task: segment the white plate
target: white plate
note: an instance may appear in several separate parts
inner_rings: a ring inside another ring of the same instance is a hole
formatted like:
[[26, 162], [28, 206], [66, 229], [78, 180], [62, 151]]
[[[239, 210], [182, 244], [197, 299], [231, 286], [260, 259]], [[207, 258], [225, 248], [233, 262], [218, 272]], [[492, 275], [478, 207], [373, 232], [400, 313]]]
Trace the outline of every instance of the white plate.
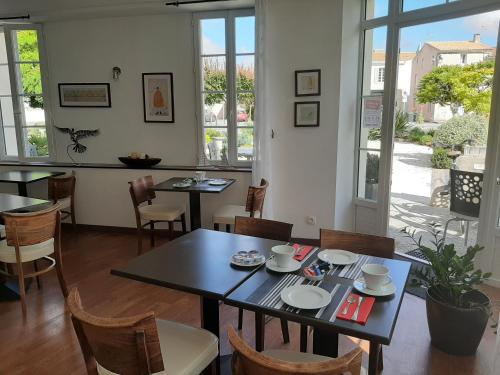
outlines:
[[388, 296], [394, 294], [396, 291], [396, 286], [392, 283], [390, 278], [388, 278], [386, 284], [384, 284], [380, 290], [374, 290], [367, 288], [363, 277], [359, 277], [361, 278], [356, 279], [353, 284], [354, 288], [363, 293], [368, 295], [375, 296]]
[[359, 255], [348, 251], [335, 249], [327, 249], [322, 251], [318, 253], [318, 258], [324, 262], [336, 265], [349, 265], [357, 262], [359, 258]]
[[328, 305], [331, 301], [331, 295], [325, 290], [319, 287], [310, 285], [295, 285], [284, 289], [280, 294], [282, 301], [290, 306], [302, 309], [319, 309]]
[[175, 188], [183, 188], [190, 187], [191, 185], [191, 183], [183, 182], [179, 183], [174, 183], [172, 186]]
[[210, 180], [208, 183], [209, 185], [218, 186], [226, 185], [227, 183], [227, 181], [226, 180], [216, 179], [214, 180]]
[[271, 259], [269, 259], [266, 263], [266, 267], [271, 270], [276, 272], [285, 273], [293, 272], [299, 270], [301, 267], [301, 263], [293, 258], [290, 266], [286, 268], [278, 267], [274, 258]]

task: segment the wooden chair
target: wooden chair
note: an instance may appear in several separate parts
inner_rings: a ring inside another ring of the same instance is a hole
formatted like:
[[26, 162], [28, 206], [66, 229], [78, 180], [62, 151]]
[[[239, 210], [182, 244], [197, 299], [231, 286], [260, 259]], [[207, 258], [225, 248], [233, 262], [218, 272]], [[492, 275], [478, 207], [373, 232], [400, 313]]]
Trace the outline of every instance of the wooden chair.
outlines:
[[251, 375], [255, 374], [264, 375], [304, 374], [325, 375], [341, 375], [347, 373], [354, 375], [361, 375], [362, 350], [358, 347], [342, 357], [333, 359], [328, 357], [307, 353], [296, 352], [281, 350], [270, 350], [259, 353], [254, 350], [239, 337], [233, 327], [228, 327], [228, 334], [229, 340], [234, 350], [232, 360], [232, 375]]
[[213, 216], [214, 230], [219, 230], [220, 224], [226, 225], [226, 231], [230, 233], [230, 226], [235, 224], [235, 216], [250, 217], [254, 217], [258, 216], [262, 219], [262, 211], [267, 188], [269, 184], [265, 179], [261, 179], [260, 186], [249, 186], [248, 191], [247, 198], [245, 206], [233, 205], [227, 205], [222, 207], [215, 212]]
[[379, 236], [325, 229], [320, 229], [320, 244], [321, 248], [325, 248], [340, 249], [362, 254], [392, 259], [394, 257], [395, 247], [395, 240], [391, 238]]
[[[293, 224], [276, 221], [261, 219], [250, 217], [244, 217], [236, 216], [235, 219], [234, 233], [239, 234], [286, 242], [290, 242]], [[281, 318], [281, 326], [284, 343], [289, 343], [289, 333], [287, 321]], [[238, 329], [241, 330], [243, 323], [243, 311], [240, 307], [238, 317]]]
[[143, 314], [131, 317], [115, 318], [104, 318], [91, 315], [83, 309], [78, 291], [75, 287], [70, 293], [67, 302], [74, 328], [82, 350], [88, 375], [108, 375], [117, 374], [130, 375], [161, 374], [198, 374], [209, 366], [215, 367], [215, 360], [218, 355], [218, 340], [216, 336], [205, 330], [170, 321], [156, 320], [153, 312]]
[[[174, 234], [174, 222], [181, 222], [183, 233], [186, 233], [186, 226], [185, 211], [184, 207], [175, 207], [159, 204], [153, 204], [152, 202], [156, 195], [153, 189], [154, 184], [152, 176], [146, 176], [133, 181], [129, 182], [130, 186], [129, 189], [135, 213], [138, 239], [138, 254], [142, 254], [142, 231], [145, 226], [150, 225], [150, 235], [151, 247], [154, 247], [155, 241], [154, 233], [155, 231], [155, 223], [163, 222], [167, 222], [169, 227], [169, 238], [173, 240]], [[142, 224], [143, 219], [147, 221], [145, 224]], [[147, 205], [140, 205], [147, 201]]]
[[71, 221], [74, 228], [76, 227], [75, 208], [75, 203], [74, 199], [75, 195], [76, 178], [74, 172], [70, 176], [56, 177], [48, 177], [48, 197], [54, 204], [58, 204], [62, 213], [66, 215], [61, 217], [61, 220], [65, 220], [66, 218], [71, 217]]
[[[7, 264], [16, 264], [17, 270], [17, 275], [8, 271], [8, 266], [4, 271], [0, 271], [5, 277], [18, 279], [21, 304], [23, 314], [25, 317], [27, 311], [26, 307], [25, 284], [24, 280], [27, 278], [34, 278], [53, 270], [55, 267], [58, 276], [60, 287], [65, 298], [68, 294], [66, 284], [63, 277], [60, 235], [61, 214], [59, 211], [59, 206], [55, 205], [48, 209], [41, 211], [29, 213], [3, 213], [6, 233], [6, 239], [0, 242], [0, 262]], [[23, 268], [24, 263], [34, 262], [43, 259], [51, 263], [43, 269], [39, 270], [36, 264], [34, 272], [26, 273]]]

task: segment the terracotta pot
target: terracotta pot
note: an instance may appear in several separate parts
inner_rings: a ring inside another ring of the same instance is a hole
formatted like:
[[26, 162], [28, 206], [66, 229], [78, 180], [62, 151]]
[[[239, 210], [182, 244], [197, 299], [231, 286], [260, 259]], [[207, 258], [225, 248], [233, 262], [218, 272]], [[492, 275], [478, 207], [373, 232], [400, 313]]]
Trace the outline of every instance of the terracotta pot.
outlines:
[[[432, 290], [428, 290], [426, 299], [428, 324], [432, 345], [441, 350], [449, 354], [464, 356], [475, 354], [484, 333], [488, 320], [489, 316], [485, 309], [480, 307], [472, 308], [459, 308], [440, 301], [433, 296]], [[476, 302], [488, 306], [490, 302], [489, 298], [484, 294], [475, 289], [473, 297]]]

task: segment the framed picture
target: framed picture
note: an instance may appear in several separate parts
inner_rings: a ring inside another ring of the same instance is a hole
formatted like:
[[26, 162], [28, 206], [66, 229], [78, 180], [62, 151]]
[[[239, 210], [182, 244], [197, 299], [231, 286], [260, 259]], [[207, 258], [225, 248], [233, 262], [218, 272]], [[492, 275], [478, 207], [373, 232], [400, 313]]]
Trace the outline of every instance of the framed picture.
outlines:
[[317, 69], [315, 70], [301, 70], [295, 72], [295, 97], [310, 96], [317, 96], [321, 95], [321, 70]]
[[100, 107], [107, 108], [111, 107], [110, 87], [109, 83], [59, 83], [59, 98], [61, 107], [81, 107], [96, 108]]
[[310, 102], [295, 102], [295, 115], [294, 117], [295, 121], [295, 127], [318, 127], [320, 123], [320, 101], [312, 101]]
[[173, 73], [142, 73], [143, 87], [144, 113], [144, 122], [172, 123], [175, 121], [174, 112]]

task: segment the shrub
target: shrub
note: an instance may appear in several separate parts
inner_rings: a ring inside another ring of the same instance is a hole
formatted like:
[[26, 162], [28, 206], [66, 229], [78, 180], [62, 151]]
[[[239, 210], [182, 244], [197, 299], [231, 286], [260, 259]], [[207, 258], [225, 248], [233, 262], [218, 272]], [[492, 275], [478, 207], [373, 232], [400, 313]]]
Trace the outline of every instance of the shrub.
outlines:
[[379, 175], [379, 155], [377, 154], [368, 153], [367, 155], [366, 166], [366, 182], [371, 183], [378, 183]]
[[447, 147], [451, 147], [461, 145], [472, 140], [478, 145], [485, 145], [487, 141], [488, 129], [488, 119], [484, 116], [470, 113], [462, 116], [456, 116], [445, 122], [437, 129], [434, 140], [439, 144]]
[[406, 137], [407, 134], [409, 129], [409, 117], [408, 113], [398, 110], [396, 114], [395, 121], [395, 137], [398, 138], [402, 138]]
[[418, 112], [416, 120], [417, 123], [420, 124], [424, 123], [424, 116], [422, 112]]
[[448, 150], [441, 148], [437, 147], [439, 148], [434, 148], [433, 153], [431, 160], [432, 168], [437, 169], [450, 169], [452, 165], [452, 159], [448, 157]]
[[431, 146], [433, 142], [433, 136], [427, 133], [420, 138], [419, 143], [419, 144], [429, 146]]
[[410, 141], [414, 143], [420, 143], [421, 138], [426, 135], [425, 131], [417, 127], [413, 127], [409, 132], [407, 138]]
[[368, 140], [374, 141], [382, 139], [381, 138], [381, 129], [379, 128], [373, 128], [372, 130], [371, 128], [368, 134]]

